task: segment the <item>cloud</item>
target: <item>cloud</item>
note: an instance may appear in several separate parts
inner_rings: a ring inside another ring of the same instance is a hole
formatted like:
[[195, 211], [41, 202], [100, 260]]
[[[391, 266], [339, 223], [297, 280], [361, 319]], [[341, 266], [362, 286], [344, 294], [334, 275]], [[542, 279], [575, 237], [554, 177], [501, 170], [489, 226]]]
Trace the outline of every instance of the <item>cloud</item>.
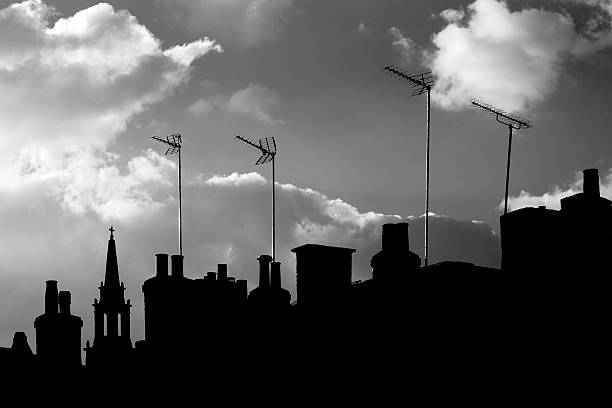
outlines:
[[245, 88], [237, 91], [229, 97], [225, 106], [230, 112], [238, 113], [250, 116], [263, 123], [272, 125], [283, 124], [284, 122], [273, 117], [271, 112], [275, 110], [281, 105], [278, 97], [274, 91], [260, 84], [251, 83]]
[[[552, 209], [560, 209], [560, 199], [582, 192], [583, 180], [582, 172], [576, 172], [574, 179], [569, 185], [565, 187], [555, 186], [549, 191], [539, 195], [532, 194], [522, 190], [518, 196], [509, 196], [508, 201], [508, 208], [511, 211], [526, 207], [532, 207], [545, 206]], [[601, 196], [612, 200], [612, 169], [609, 169], [607, 173], [603, 178], [603, 182], [600, 181], [600, 192]], [[503, 210], [503, 201], [498, 208]]]
[[392, 46], [398, 51], [401, 57], [401, 61], [400, 64], [404, 66], [408, 66], [412, 64], [414, 60], [418, 53], [418, 47], [414, 41], [407, 37], [403, 35], [399, 29], [395, 27], [391, 27], [389, 30], [389, 34], [393, 37], [394, 41], [392, 42]]
[[443, 108], [456, 109], [465, 106], [473, 96], [506, 110], [514, 112], [523, 111], [533, 105], [544, 101], [556, 88], [564, 65], [573, 60], [583, 58], [612, 45], [612, 33], [610, 26], [612, 7], [610, 1], [586, 1], [586, 5], [600, 8], [585, 31], [578, 30], [571, 16], [565, 13], [529, 8], [512, 12], [505, 1], [493, 0], [476, 0], [464, 10], [447, 9], [439, 13], [447, 24], [441, 31], [433, 36], [434, 49], [426, 53], [425, 58], [437, 79], [432, 95], [434, 101]]
[[193, 114], [198, 115], [205, 115], [211, 113], [215, 108], [214, 103], [205, 99], [198, 99], [188, 107], [188, 111]]
[[[119, 155], [109, 154], [106, 148], [124, 132], [128, 121], [151, 105], [167, 97], [190, 78], [191, 65], [194, 60], [210, 52], [222, 52], [216, 41], [206, 38], [162, 50], [160, 41], [127, 10], [116, 10], [109, 4], [101, 3], [52, 22], [57, 13], [40, 0], [30, 0], [0, 9], [0, 135], [0, 143], [5, 159], [0, 166], [0, 193], [19, 193], [32, 188], [46, 188], [59, 199], [65, 209], [79, 213], [92, 210], [105, 218], [133, 215], [161, 205], [153, 202], [147, 187], [165, 184], [169, 162], [147, 152], [128, 161], [126, 173], [122, 174], [118, 166]], [[119, 186], [115, 191], [108, 186], [111, 181]], [[145, 176], [144, 167], [153, 176]]]
[[210, 33], [224, 42], [236, 43], [246, 47], [256, 46], [276, 38], [282, 33], [294, 9], [294, 0], [161, 0], [157, 4], [161, 6], [164, 15], [171, 23], [185, 27], [192, 32], [199, 34], [204, 31]]

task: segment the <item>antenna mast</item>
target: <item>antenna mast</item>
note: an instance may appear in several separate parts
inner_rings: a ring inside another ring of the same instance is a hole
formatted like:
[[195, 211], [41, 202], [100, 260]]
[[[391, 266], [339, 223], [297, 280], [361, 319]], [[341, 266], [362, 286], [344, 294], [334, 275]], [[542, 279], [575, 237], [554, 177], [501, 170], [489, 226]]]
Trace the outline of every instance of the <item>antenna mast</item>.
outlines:
[[415, 74], [407, 74], [396, 67], [387, 66], [382, 69], [394, 77], [408, 84], [412, 89], [411, 97], [420, 95], [426, 92], [427, 96], [427, 112], [426, 121], [427, 125], [426, 138], [426, 151], [425, 164], [426, 168], [425, 177], [425, 221], [424, 244], [424, 267], [427, 269], [429, 253], [428, 249], [429, 239], [429, 179], [430, 167], [429, 163], [430, 151], [430, 103], [431, 89], [434, 83], [434, 78], [431, 71]]
[[513, 114], [508, 113], [500, 109], [473, 98], [471, 104], [475, 107], [490, 114], [495, 115], [496, 121], [508, 127], [509, 131], [509, 137], [506, 172], [504, 204], [504, 214], [507, 214], [508, 202], [509, 179], [510, 175], [511, 151], [513, 132], [513, 130], [527, 129], [533, 127], [533, 122], [525, 119]]
[[179, 254], [183, 256], [182, 223], [182, 199], [181, 160], [182, 136], [177, 133], [165, 137], [165, 139], [156, 136], [152, 136], [151, 138], [161, 143], [169, 146], [164, 155], [173, 155], [174, 153], [178, 153], [178, 195], [179, 197], [178, 214], [179, 242]]
[[253, 147], [261, 152], [261, 155], [255, 163], [255, 165], [262, 165], [271, 162], [272, 164], [272, 261], [275, 261], [275, 158], [277, 151], [276, 143], [274, 137], [268, 137], [260, 139], [256, 142], [250, 140], [238, 134], [235, 138]]

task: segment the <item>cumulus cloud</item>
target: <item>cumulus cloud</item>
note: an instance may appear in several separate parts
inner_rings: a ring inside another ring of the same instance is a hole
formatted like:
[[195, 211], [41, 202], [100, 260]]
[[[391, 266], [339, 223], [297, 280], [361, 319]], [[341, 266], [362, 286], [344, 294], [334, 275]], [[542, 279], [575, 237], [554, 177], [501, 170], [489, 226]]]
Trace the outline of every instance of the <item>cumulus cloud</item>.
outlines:
[[396, 27], [392, 27], [389, 29], [389, 33], [394, 40], [391, 45], [399, 52], [401, 59], [400, 64], [404, 66], [408, 66], [412, 64], [415, 58], [418, 54], [418, 47], [414, 41], [407, 37]]
[[[220, 53], [221, 47], [206, 37], [190, 43], [162, 49], [160, 41], [127, 10], [116, 10], [109, 4], [101, 3], [52, 22], [57, 13], [40, 0], [30, 0], [0, 9], [0, 135], [0, 146], [6, 159], [0, 166], [0, 192], [17, 192], [34, 187], [50, 188], [65, 208], [75, 212], [94, 211], [105, 217], [137, 214], [139, 210], [157, 207], [144, 187], [151, 184], [165, 183], [169, 162], [147, 152], [129, 161], [126, 174], [122, 174], [117, 166], [119, 156], [108, 153], [107, 148], [125, 129], [128, 121], [144, 109], [168, 96], [181, 84], [188, 80], [192, 61], [212, 51]], [[119, 186], [115, 191], [108, 186], [111, 181]], [[145, 167], [150, 176], [143, 173]]]
[[237, 91], [229, 97], [225, 106], [231, 112], [238, 113], [250, 116], [263, 123], [272, 125], [283, 124], [284, 122], [273, 117], [271, 112], [275, 110], [281, 105], [278, 97], [274, 91], [260, 84], [251, 83], [245, 88]]
[[612, 8], [609, 1], [586, 1], [588, 5], [600, 5], [599, 19], [607, 20], [607, 25], [592, 23], [586, 32], [578, 32], [573, 20], [568, 14], [540, 9], [528, 8], [512, 12], [505, 1], [495, 0], [476, 0], [464, 10], [447, 9], [439, 14], [448, 24], [433, 37], [434, 49], [426, 54], [426, 59], [437, 80], [432, 95], [434, 101], [444, 108], [452, 109], [464, 107], [472, 96], [512, 112], [521, 111], [546, 99], [556, 88], [564, 64], [572, 59], [584, 57], [612, 45], [612, 32], [610, 26]]
[[200, 34], [203, 28], [222, 41], [236, 43], [246, 47], [255, 46], [278, 37], [285, 27], [294, 9], [294, 0], [162, 0], [156, 4], [161, 5], [163, 15], [173, 23], [187, 28], [194, 33]]
[[[532, 207], [545, 206], [552, 209], [560, 209], [560, 199], [582, 192], [583, 184], [583, 176], [581, 172], [577, 172], [573, 181], [564, 187], [560, 186], [555, 186], [549, 191], [539, 195], [530, 193], [522, 190], [518, 196], [509, 196], [508, 201], [508, 207], [511, 211], [526, 207]], [[600, 182], [600, 195], [606, 198], [612, 199], [612, 169], [609, 169], [607, 173]], [[499, 209], [503, 209], [503, 202], [499, 204]]]

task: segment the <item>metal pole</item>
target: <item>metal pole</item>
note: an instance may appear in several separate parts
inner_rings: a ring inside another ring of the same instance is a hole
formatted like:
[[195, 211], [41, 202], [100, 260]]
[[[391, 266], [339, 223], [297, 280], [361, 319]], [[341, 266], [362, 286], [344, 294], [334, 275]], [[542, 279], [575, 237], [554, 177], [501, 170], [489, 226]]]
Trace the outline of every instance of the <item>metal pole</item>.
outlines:
[[272, 260], [275, 261], [275, 155], [273, 155], [272, 162]]
[[509, 141], [508, 148], [507, 165], [506, 178], [505, 191], [504, 210], [504, 214], [507, 214], [508, 198], [509, 181], [510, 171], [511, 150], [512, 142], [513, 130], [513, 126], [509, 124], [508, 126], [509, 130]]
[[179, 226], [179, 253], [182, 257], [183, 253], [182, 244], [182, 201], [181, 178], [181, 150], [179, 147], [178, 152], [178, 184], [179, 206], [178, 216]]
[[426, 151], [426, 182], [425, 213], [425, 222], [424, 263], [425, 269], [428, 265], [428, 240], [429, 228], [428, 224], [429, 216], [429, 171], [430, 141], [430, 95], [431, 87], [427, 87], [427, 128]]

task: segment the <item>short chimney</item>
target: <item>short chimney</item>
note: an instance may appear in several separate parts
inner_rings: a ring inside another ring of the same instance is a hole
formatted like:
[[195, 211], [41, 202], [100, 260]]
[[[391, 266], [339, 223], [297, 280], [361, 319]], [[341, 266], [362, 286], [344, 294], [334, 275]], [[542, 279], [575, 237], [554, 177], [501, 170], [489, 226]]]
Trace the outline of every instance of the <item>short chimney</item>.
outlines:
[[45, 303], [45, 314], [49, 314], [56, 315], [58, 312], [58, 297], [57, 280], [46, 280]]
[[167, 277], [168, 275], [168, 254], [160, 253], [155, 255], [156, 259], [156, 276], [159, 277]]
[[248, 291], [247, 280], [242, 280], [242, 279], [236, 281], [236, 285], [237, 289], [238, 297], [240, 301], [244, 301], [246, 300], [248, 295]]
[[171, 255], [171, 271], [172, 277], [177, 278], [183, 277], [183, 256], [181, 255]]
[[585, 196], [594, 197], [600, 197], [599, 181], [598, 168], [587, 169], [583, 170], [583, 192]]
[[214, 272], [207, 272], [206, 276], [206, 280], [207, 279], [211, 281], [216, 281], [217, 279], [217, 274]]
[[60, 315], [66, 316], [70, 316], [71, 295], [69, 291], [60, 291], [59, 294], [59, 311]]
[[281, 263], [279, 262], [272, 262], [271, 265], [271, 287], [274, 289], [280, 289], [281, 287], [281, 269], [280, 267]]
[[389, 251], [393, 252], [398, 251], [404, 251], [409, 250], [409, 244], [408, 223], [400, 223], [392, 224], [388, 223], [383, 225], [382, 234], [382, 249], [385, 251]]
[[226, 281], [227, 279], [227, 264], [218, 264], [217, 267], [218, 267], [217, 272], [217, 279], [220, 281]]
[[259, 261], [260, 266], [259, 271], [259, 287], [270, 287], [269, 265], [273, 258], [269, 255], [262, 255], [256, 259]]

